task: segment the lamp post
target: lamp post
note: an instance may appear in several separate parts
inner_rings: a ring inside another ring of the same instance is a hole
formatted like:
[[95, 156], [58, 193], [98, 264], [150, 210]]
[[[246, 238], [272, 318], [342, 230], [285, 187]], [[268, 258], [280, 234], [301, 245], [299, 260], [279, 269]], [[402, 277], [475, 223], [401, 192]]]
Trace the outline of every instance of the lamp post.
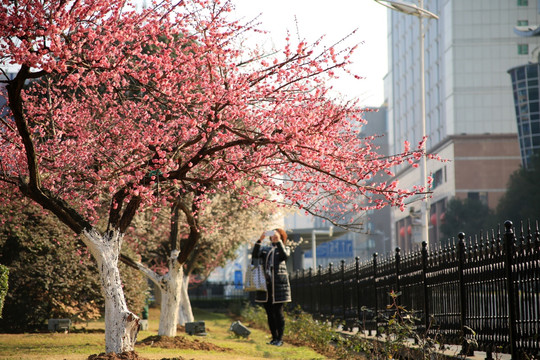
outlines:
[[[419, 18], [420, 29], [419, 33], [420, 53], [420, 72], [421, 94], [421, 115], [422, 139], [426, 138], [426, 122], [425, 99], [425, 85], [424, 62], [424, 54], [425, 50], [424, 45], [424, 33], [423, 18], [434, 19], [438, 19], [437, 15], [423, 8], [423, 0], [419, 0], [419, 6], [405, 1], [375, 0], [376, 2], [393, 10], [409, 15], [413, 15]], [[426, 192], [422, 209], [422, 236], [424, 241], [429, 245], [429, 218], [428, 197]], [[421, 160], [421, 182], [426, 190], [427, 192], [427, 165], [426, 156], [423, 156]], [[424, 143], [425, 150], [427, 153], [427, 143]]]
[[328, 237], [332, 237], [333, 233], [333, 226], [330, 226], [328, 230], [312, 230], [312, 241], [311, 245], [312, 249], [313, 269], [316, 269], [316, 236], [317, 234], [322, 235], [328, 235]]

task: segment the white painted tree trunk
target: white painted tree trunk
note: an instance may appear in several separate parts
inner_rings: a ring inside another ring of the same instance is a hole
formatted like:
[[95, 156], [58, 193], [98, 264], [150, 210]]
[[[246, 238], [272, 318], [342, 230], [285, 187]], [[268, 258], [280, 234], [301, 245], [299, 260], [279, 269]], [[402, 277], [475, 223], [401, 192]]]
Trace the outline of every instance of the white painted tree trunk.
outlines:
[[185, 275], [182, 282], [181, 296], [180, 305], [178, 311], [178, 324], [184, 326], [186, 322], [193, 322], [194, 318], [192, 309], [188, 293], [189, 279], [189, 275]]
[[[168, 260], [168, 266], [169, 270], [167, 274], [162, 276], [149, 269], [141, 263], [135, 263], [138, 269], [152, 281], [159, 288], [161, 296], [161, 310], [158, 335], [172, 337], [176, 336], [180, 304], [183, 298], [182, 290], [184, 281], [189, 281], [189, 277], [185, 280], [182, 264], [178, 262], [179, 251], [176, 250], [171, 252], [171, 256]], [[187, 286], [185, 295], [187, 296]]]
[[179, 252], [174, 250], [169, 260], [169, 271], [162, 279], [160, 283], [161, 297], [161, 310], [158, 335], [174, 337], [177, 331], [178, 309], [180, 303], [183, 273], [183, 269], [182, 265], [178, 263], [177, 259]]
[[168, 265], [169, 269], [168, 273], [162, 276], [144, 266], [142, 263], [136, 263], [138, 270], [148, 277], [159, 288], [161, 296], [161, 310], [158, 335], [172, 337], [176, 336], [178, 316], [178, 310], [181, 296], [180, 293], [182, 285], [183, 273], [183, 267], [177, 260], [180, 251], [175, 250], [171, 252], [171, 256], [168, 260]]
[[123, 234], [116, 231], [109, 232], [108, 236], [104, 236], [94, 229], [83, 231], [84, 236], [83, 240], [96, 260], [97, 262], [100, 275], [102, 291], [105, 299], [105, 325], [106, 353], [120, 353], [128, 351], [133, 351], [139, 328], [139, 318], [133, 313], [128, 310], [122, 287], [118, 265], [118, 261], [123, 238]]

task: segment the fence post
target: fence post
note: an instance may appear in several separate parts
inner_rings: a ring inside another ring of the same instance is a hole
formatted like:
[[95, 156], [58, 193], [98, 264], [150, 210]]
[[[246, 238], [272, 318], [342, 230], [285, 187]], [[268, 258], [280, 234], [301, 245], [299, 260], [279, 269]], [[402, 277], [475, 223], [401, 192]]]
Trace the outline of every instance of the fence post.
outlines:
[[396, 247], [395, 252], [395, 260], [396, 280], [396, 294], [397, 296], [395, 300], [397, 305], [399, 305], [400, 301], [399, 292], [400, 294], [400, 279], [399, 281], [400, 273], [400, 262], [401, 258], [400, 251], [401, 251], [399, 247]]
[[311, 314], [314, 314], [315, 313], [314, 302], [315, 292], [314, 288], [315, 288], [313, 281], [312, 267], [310, 267], [309, 270], [309, 277], [310, 297], [310, 310]]
[[460, 354], [468, 356], [472, 356], [474, 354], [474, 350], [469, 345], [466, 339], [466, 328], [467, 304], [466, 291], [464, 277], [465, 249], [465, 233], [461, 232], [458, 235], [459, 240], [458, 245], [458, 267], [459, 285], [460, 307], [460, 324], [462, 339], [462, 348]]
[[345, 291], [345, 260], [341, 259], [341, 273], [342, 293], [342, 315], [343, 327], [345, 330], [346, 322], [346, 310]]
[[333, 305], [333, 297], [332, 278], [332, 270], [333, 264], [330, 262], [328, 266], [328, 282], [330, 297], [330, 314], [329, 314], [332, 319], [331, 320], [332, 326], [333, 324], [333, 316], [334, 312]]
[[[374, 299], [374, 316], [375, 328], [376, 336], [380, 336], [380, 334], [378, 324], [378, 306], [377, 285], [377, 260], [378, 254], [374, 252], [373, 257], [373, 283], [374, 289], [373, 293]], [[369, 335], [371, 336], [371, 329]]]
[[429, 315], [430, 317], [429, 298], [427, 280], [427, 265], [428, 259], [427, 242], [423, 240], [422, 245], [422, 275], [423, 281], [424, 303], [424, 310], [425, 328], [426, 334], [430, 327], [430, 320]]
[[[302, 276], [301, 278], [304, 286], [299, 288], [302, 289], [301, 294], [301, 298], [302, 304], [301, 306], [304, 310], [304, 312], [307, 305], [306, 299], [306, 295], [307, 296], [305, 287], [305, 269], [302, 269]], [[297, 277], [299, 277], [298, 272], [299, 274], [299, 270], [297, 270]]]
[[322, 281], [322, 265], [319, 265], [318, 268], [318, 279], [319, 289], [318, 308], [318, 313], [325, 315], [322, 312], [322, 307], [323, 309], [322, 302], [323, 297], [322, 294], [323, 290]]
[[504, 224], [505, 228], [504, 240], [505, 256], [506, 284], [507, 295], [508, 319], [509, 333], [510, 351], [512, 359], [515, 360], [519, 359], [517, 345], [517, 321], [515, 309], [515, 291], [512, 273], [513, 257], [515, 254], [515, 240], [512, 222], [507, 220]]
[[298, 290], [298, 285], [299, 287], [300, 281], [298, 280], [298, 276], [299, 270], [297, 269], [292, 273], [290, 273], [291, 287], [291, 296], [295, 304], [301, 306], [299, 307], [303, 308], [302, 303], [302, 299], [298, 299], [298, 295], [299, 291], [301, 294], [301, 290]]
[[360, 278], [359, 271], [359, 258], [357, 255], [355, 258], [355, 287], [357, 299], [357, 304], [356, 302], [357, 310], [357, 320], [358, 328], [361, 329], [361, 325], [360, 327], [361, 321], [360, 316], [361, 312], [361, 308], [360, 289], [359, 282]]

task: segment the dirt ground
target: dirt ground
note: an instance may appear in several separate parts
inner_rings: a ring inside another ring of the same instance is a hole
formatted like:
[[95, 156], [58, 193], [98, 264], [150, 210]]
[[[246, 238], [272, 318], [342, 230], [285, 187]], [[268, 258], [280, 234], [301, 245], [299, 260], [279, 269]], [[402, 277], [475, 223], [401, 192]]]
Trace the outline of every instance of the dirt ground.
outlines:
[[195, 350], [218, 351], [226, 352], [231, 350], [231, 349], [218, 346], [209, 342], [203, 341], [196, 339], [191, 340], [183, 336], [167, 337], [157, 335], [155, 336], [150, 336], [139, 342], [136, 343], [139, 345], [145, 345], [154, 347], [158, 347], [172, 349], [190, 349]]
[[[201, 350], [226, 352], [232, 350], [227, 348], [221, 347], [214, 344], [196, 339], [192, 340], [183, 336], [169, 337], [155, 335], [157, 336], [151, 336], [137, 342], [137, 345], [143, 345], [171, 349], [184, 349]], [[118, 354], [112, 353], [107, 354], [103, 353], [96, 355], [90, 355], [87, 360], [147, 360], [146, 358], [139, 356], [136, 352], [132, 351], [133, 352], [126, 352]], [[176, 357], [174, 358], [164, 358], [160, 360], [186, 360], [182, 357]]]

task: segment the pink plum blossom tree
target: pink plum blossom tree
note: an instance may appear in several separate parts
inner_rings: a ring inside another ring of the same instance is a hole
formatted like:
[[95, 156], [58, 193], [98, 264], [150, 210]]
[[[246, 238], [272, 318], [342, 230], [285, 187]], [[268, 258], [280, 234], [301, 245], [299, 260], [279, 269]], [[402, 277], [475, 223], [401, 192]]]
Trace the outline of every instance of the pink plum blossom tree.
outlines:
[[[177, 200], [173, 205], [170, 212], [166, 209], [162, 209], [154, 221], [150, 217], [153, 213], [144, 213], [135, 217], [132, 224], [134, 235], [128, 232], [127, 240], [133, 243], [141, 255], [141, 262], [122, 254], [121, 260], [126, 264], [142, 272], [153, 282], [160, 293], [161, 305], [159, 335], [166, 336], [176, 336], [177, 324], [183, 325], [187, 322], [194, 321], [188, 291], [191, 276], [196, 275], [198, 282], [204, 281], [211, 271], [236, 256], [236, 251], [240, 245], [246, 244], [256, 238], [266, 229], [278, 227], [278, 220], [283, 214], [284, 209], [266, 201], [246, 206], [242, 197], [234, 192], [214, 194], [209, 198], [209, 202], [199, 211], [196, 219], [192, 217], [191, 207]], [[178, 259], [178, 254], [186, 254], [184, 247], [189, 241], [190, 235], [199, 237], [196, 247], [182, 263]], [[268, 197], [263, 188], [247, 184], [251, 196]], [[188, 227], [181, 224], [196, 224], [196, 232], [190, 233]], [[191, 201], [192, 197], [187, 196], [182, 201]], [[163, 241], [168, 234], [168, 240]]]
[[[360, 138], [361, 113], [355, 102], [338, 102], [330, 97], [325, 81], [347, 68], [352, 48], [339, 49], [313, 44], [288, 42], [283, 51], [268, 55], [242, 48], [237, 40], [254, 29], [229, 19], [230, 4], [211, 0], [157, 1], [144, 10], [136, 10], [123, 0], [77, 1], [53, 0], [2, 0], [3, 15], [0, 19], [0, 58], [7, 66], [2, 70], [6, 108], [2, 111], [0, 134], [0, 190], [3, 201], [16, 201], [22, 196], [32, 200], [53, 214], [82, 239], [97, 262], [105, 301], [106, 352], [133, 351], [140, 319], [127, 308], [117, 264], [123, 237], [137, 212], [146, 209], [159, 209], [189, 195], [195, 200], [187, 211], [190, 233], [180, 253], [171, 257], [183, 265], [199, 239], [197, 227], [192, 221], [204, 206], [206, 195], [234, 190], [244, 196], [246, 203], [261, 201], [237, 184], [247, 180], [266, 188], [273, 197], [261, 200], [277, 201], [283, 206], [297, 206], [312, 214], [323, 215], [334, 223], [354, 225], [354, 219], [343, 218], [352, 210], [379, 208], [387, 205], [403, 207], [403, 200], [425, 188], [400, 189], [397, 183], [377, 182], [377, 174], [391, 172], [393, 167], [407, 161], [414, 165], [424, 154], [422, 141], [415, 150], [408, 147], [400, 154], [385, 156], [376, 153], [369, 138]], [[7, 67], [13, 69], [14, 77], [7, 74]]]

